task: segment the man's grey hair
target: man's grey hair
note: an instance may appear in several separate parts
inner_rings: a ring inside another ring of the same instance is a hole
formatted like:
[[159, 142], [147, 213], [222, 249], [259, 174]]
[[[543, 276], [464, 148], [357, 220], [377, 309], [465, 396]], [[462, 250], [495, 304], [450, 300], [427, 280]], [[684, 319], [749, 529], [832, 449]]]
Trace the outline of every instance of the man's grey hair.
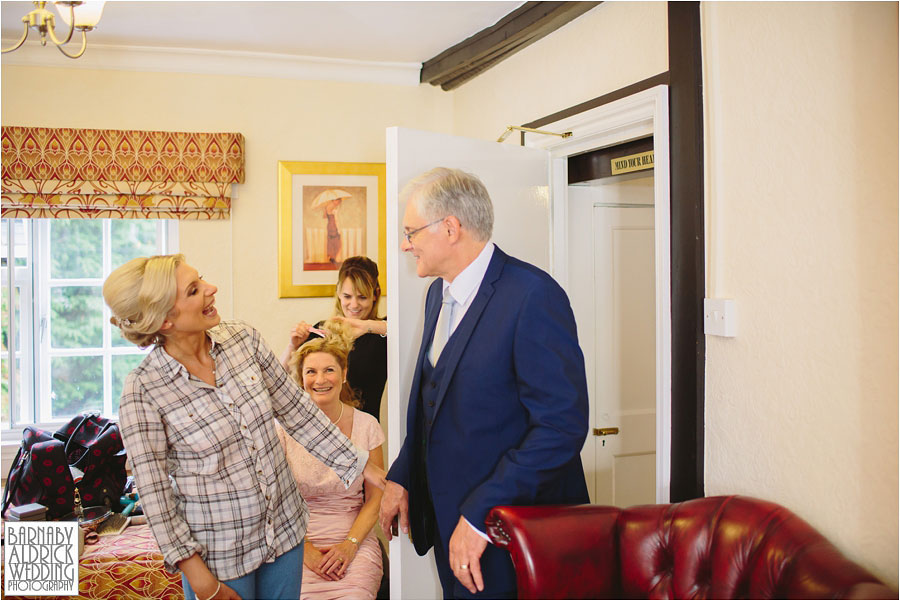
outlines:
[[470, 231], [475, 240], [486, 242], [491, 238], [494, 218], [492, 202], [485, 186], [477, 176], [458, 169], [436, 167], [412, 179], [404, 186], [400, 197], [402, 201], [414, 201], [419, 214], [427, 222], [436, 221], [448, 216], [455, 216], [463, 227]]

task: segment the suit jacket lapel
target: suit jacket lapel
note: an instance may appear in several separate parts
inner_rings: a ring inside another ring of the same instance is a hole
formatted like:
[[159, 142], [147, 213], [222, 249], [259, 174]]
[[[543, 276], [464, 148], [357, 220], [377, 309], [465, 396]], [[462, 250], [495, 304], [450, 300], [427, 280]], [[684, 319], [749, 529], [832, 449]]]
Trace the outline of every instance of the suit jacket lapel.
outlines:
[[423, 326], [423, 332], [416, 364], [410, 397], [413, 402], [410, 406], [412, 408], [418, 406], [419, 390], [424, 362], [428, 360], [426, 356], [436, 325], [437, 320], [441, 305], [441, 301], [442, 295], [435, 293], [435, 290], [442, 291], [443, 283], [442, 279], [437, 278], [431, 285], [427, 293]]
[[419, 353], [419, 359], [421, 360], [425, 358], [432, 339], [442, 304], [443, 279], [437, 278], [431, 286], [429, 290], [429, 298], [426, 304], [426, 309], [424, 319], [423, 335]]
[[[449, 354], [445, 357], [443, 353], [438, 363], [445, 359], [447, 363], [443, 366], [444, 372], [439, 386], [435, 409], [435, 415], [439, 410], [460, 359], [473, 334], [483, 312], [494, 292], [494, 284], [500, 275], [508, 256], [495, 246], [493, 255], [480, 285], [472, 302], [462, 320], [452, 334], [445, 349]], [[437, 315], [435, 314], [434, 321], [431, 325], [432, 332], [436, 324]]]
[[434, 293], [435, 289], [442, 290], [442, 282], [439, 278], [434, 281], [426, 294], [425, 311], [422, 339], [419, 350], [410, 391], [407, 418], [407, 437], [411, 436], [413, 441], [417, 440], [419, 430], [417, 424], [418, 414], [420, 410], [421, 386], [424, 362], [428, 360], [425, 355], [433, 332], [436, 326], [437, 315], [441, 305], [440, 301], [441, 295]]

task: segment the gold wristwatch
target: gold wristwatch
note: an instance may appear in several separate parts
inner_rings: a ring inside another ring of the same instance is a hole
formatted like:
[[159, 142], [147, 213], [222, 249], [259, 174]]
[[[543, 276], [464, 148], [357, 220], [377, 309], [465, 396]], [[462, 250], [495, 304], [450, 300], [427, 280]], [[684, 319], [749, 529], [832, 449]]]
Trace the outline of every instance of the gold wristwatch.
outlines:
[[345, 539], [352, 543], [358, 547], [359, 547], [359, 542], [357, 538], [352, 536], [349, 536]]

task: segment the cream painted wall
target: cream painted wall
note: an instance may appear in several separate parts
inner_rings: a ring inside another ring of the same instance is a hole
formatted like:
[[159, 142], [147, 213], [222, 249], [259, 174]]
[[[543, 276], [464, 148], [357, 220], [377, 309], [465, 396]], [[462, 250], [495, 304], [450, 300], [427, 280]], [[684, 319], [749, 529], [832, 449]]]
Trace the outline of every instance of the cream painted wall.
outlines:
[[449, 133], [452, 119], [452, 97], [436, 88], [336, 82], [321, 82], [190, 74], [71, 70], [51, 68], [3, 66], [2, 73], [2, 121], [3, 125], [198, 131], [236, 131], [245, 135], [246, 180], [233, 207], [232, 220], [220, 222], [180, 222], [180, 248], [207, 279], [220, 287], [217, 304], [223, 316], [242, 319], [256, 326], [278, 354], [287, 342], [289, 327], [297, 320], [313, 321], [332, 315], [333, 299], [277, 299], [277, 160], [377, 162], [385, 161], [385, 127], [399, 125]]
[[898, 581], [898, 18], [897, 3], [717, 3], [703, 5], [706, 114], [708, 296], [736, 299], [739, 318], [737, 338], [706, 337], [706, 494], [741, 493], [777, 501], [801, 515], [847, 553], [896, 588]]
[[[533, 44], [454, 91], [454, 134], [493, 141], [510, 125], [520, 125], [581, 103], [666, 71], [668, 67], [667, 34], [667, 10], [665, 2], [604, 2], [552, 34]], [[505, 143], [519, 144], [519, 134], [512, 134]]]

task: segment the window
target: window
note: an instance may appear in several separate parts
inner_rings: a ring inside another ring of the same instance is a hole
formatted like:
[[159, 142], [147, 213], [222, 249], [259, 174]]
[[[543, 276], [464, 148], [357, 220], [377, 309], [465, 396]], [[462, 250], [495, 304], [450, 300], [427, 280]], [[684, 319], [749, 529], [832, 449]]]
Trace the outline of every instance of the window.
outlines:
[[2, 429], [20, 431], [23, 424], [62, 422], [83, 411], [97, 411], [111, 417], [117, 414], [119, 398], [125, 377], [148, 353], [124, 339], [117, 328], [109, 323], [110, 313], [102, 298], [102, 283], [113, 269], [134, 257], [175, 252], [177, 240], [177, 221], [128, 219], [3, 219], [0, 225], [2, 232], [2, 355], [0, 361], [2, 376]]

